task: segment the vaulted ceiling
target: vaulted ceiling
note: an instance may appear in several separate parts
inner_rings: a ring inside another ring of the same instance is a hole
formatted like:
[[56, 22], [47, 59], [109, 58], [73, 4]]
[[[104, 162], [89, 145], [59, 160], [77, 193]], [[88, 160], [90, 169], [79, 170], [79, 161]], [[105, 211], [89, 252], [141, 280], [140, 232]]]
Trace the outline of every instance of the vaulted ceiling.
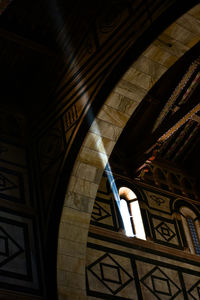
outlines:
[[46, 12], [45, 1], [13, 1], [3, 13], [0, 18], [0, 70], [1, 92], [1, 103], [19, 112], [33, 117], [43, 109], [49, 100], [50, 95], [57, 83], [57, 79], [62, 71], [63, 65], [55, 46], [55, 39], [52, 31], [50, 27], [51, 23]]
[[[25, 115], [31, 120], [36, 118], [54, 99], [54, 92], [66, 69], [70, 53], [64, 52], [69, 46], [76, 48], [82, 33], [74, 27], [75, 24], [86, 31], [95, 18], [97, 11], [101, 11], [104, 7], [104, 1], [95, 4], [88, 0], [84, 8], [80, 1], [60, 1], [58, 5], [57, 1], [30, 1], [20, 0], [13, 1], [0, 17], [0, 69], [1, 91], [1, 105], [8, 107]], [[199, 69], [199, 65], [189, 77], [189, 81], [179, 92], [178, 99], [169, 108], [171, 113], [164, 117], [160, 116], [161, 122], [156, 125], [155, 121], [170, 98], [190, 66], [198, 57], [200, 45], [198, 45], [188, 53], [165, 74], [148, 94], [133, 115], [116, 146], [111, 159], [113, 165], [120, 159], [122, 165], [128, 165], [132, 173], [152, 152], [147, 150], [157, 148], [157, 158], [164, 160], [169, 160], [176, 164], [187, 168], [189, 172], [198, 173], [199, 166], [197, 162], [199, 147], [199, 128], [200, 120], [198, 111], [186, 122], [168, 138], [159, 143], [158, 141], [164, 133], [174, 125], [198, 104], [199, 93], [198, 78], [193, 91], [188, 95], [184, 105], [180, 104], [183, 95], [192, 84]], [[59, 32], [67, 28], [65, 39], [59, 38]], [[71, 29], [72, 23], [77, 35], [73, 37]]]

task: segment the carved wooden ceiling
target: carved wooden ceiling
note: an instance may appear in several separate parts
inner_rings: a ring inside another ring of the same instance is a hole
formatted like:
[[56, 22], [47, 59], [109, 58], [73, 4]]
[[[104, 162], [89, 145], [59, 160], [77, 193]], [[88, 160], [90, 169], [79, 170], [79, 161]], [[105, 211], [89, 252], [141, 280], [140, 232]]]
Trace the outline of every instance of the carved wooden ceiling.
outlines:
[[150, 91], [136, 111], [127, 125], [113, 151], [110, 161], [114, 169], [117, 169], [120, 164], [121, 168], [120, 172], [124, 172], [130, 176], [134, 176], [147, 159], [151, 159], [166, 163], [185, 170], [190, 174], [197, 177], [200, 169], [200, 161], [199, 157], [200, 145], [200, 84], [199, 86], [200, 66], [199, 55], [200, 45], [198, 44], [179, 60], [157, 83]]

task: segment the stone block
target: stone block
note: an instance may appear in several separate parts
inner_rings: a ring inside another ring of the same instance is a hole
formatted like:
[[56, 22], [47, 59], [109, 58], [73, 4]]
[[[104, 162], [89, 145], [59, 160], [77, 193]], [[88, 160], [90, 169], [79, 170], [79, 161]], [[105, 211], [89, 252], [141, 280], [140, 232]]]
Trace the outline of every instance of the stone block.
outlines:
[[124, 80], [124, 78], [122, 78], [119, 82], [117, 86], [115, 87], [114, 91], [118, 93], [123, 96], [128, 97], [128, 98], [137, 102], [138, 105], [147, 93], [147, 90], [139, 86], [134, 84], [131, 82]]
[[64, 221], [66, 221], [71, 224], [75, 224], [75, 225], [83, 227], [88, 228], [88, 227], [90, 220], [90, 214], [85, 212], [81, 212], [81, 211], [64, 206], [63, 208], [61, 220]]
[[107, 100], [107, 104], [112, 107], [120, 111], [129, 115], [130, 116], [137, 106], [137, 102], [134, 100], [127, 97], [116, 92], [112, 92], [108, 98]]
[[[186, 14], [184, 15], [178, 19], [176, 23], [188, 30], [188, 31], [191, 35], [191, 39], [193, 35], [194, 34], [199, 36], [200, 32], [200, 18], [198, 19], [195, 17], [190, 15], [190, 14]], [[200, 12], [199, 15], [200, 17]]]
[[129, 119], [128, 115], [117, 110], [107, 105], [104, 105], [101, 110], [99, 114], [98, 113], [98, 118], [107, 122], [118, 127], [119, 127], [123, 128], [128, 120]]
[[167, 69], [167, 68], [160, 64], [142, 55], [137, 60], [133, 65], [133, 67], [139, 71], [151, 76], [154, 80], [157, 80], [164, 74]]
[[58, 288], [59, 300], [85, 300], [89, 299], [87, 298], [85, 290], [78, 290], [70, 287], [62, 286], [58, 286]]
[[78, 194], [74, 192], [69, 191], [66, 193], [64, 206], [68, 207], [85, 212], [91, 213], [93, 206], [94, 198], [90, 198], [86, 196]]
[[85, 256], [86, 246], [86, 242], [84, 243], [72, 242], [74, 241], [67, 240], [60, 238], [59, 237], [58, 244], [58, 252], [59, 256], [61, 254], [68, 256], [70, 256], [83, 259]]
[[66, 287], [64, 286], [73, 288], [77, 290], [80, 289], [84, 291], [85, 283], [85, 275], [80, 274], [71, 272], [69, 272], [62, 270], [59, 269], [57, 275], [58, 280], [60, 288], [61, 286]]
[[184, 45], [178, 41], [172, 38], [165, 33], [164, 33], [160, 35], [158, 39], [154, 41], [154, 45], [158, 46], [159, 47], [163, 50], [174, 56], [175, 56], [178, 58], [182, 56], [189, 48], [185, 45]]
[[95, 134], [99, 134], [103, 137], [109, 138], [110, 139], [116, 141], [121, 133], [122, 129], [120, 127], [113, 125], [98, 118], [96, 118], [96, 119], [92, 124], [91, 129], [90, 127], [90, 132], [97, 133]]
[[145, 50], [146, 51], [142, 54], [146, 57], [168, 68], [172, 65], [177, 61], [177, 56], [171, 54], [157, 46], [153, 44], [152, 44]]
[[70, 224], [66, 222], [61, 222], [60, 224], [59, 233], [59, 237], [66, 240], [76, 241], [78, 243], [85, 243], [87, 239], [88, 232], [87, 228], [82, 227], [74, 225], [75, 224]]
[[78, 168], [77, 166], [76, 177], [84, 179], [88, 179], [86, 180], [93, 182], [96, 177], [97, 169], [97, 168], [88, 164], [87, 164], [80, 162]]
[[[182, 26], [177, 23], [174, 23], [165, 30], [165, 34], [166, 34], [172, 38], [178, 41], [184, 45], [188, 46], [188, 45], [193, 38], [194, 40], [194, 38], [196, 34], [193, 33]], [[187, 20], [186, 21], [187, 23]]]
[[90, 197], [95, 197], [97, 192], [98, 186], [97, 184], [91, 182], [84, 179], [78, 178], [76, 178], [76, 182], [74, 187], [74, 191], [75, 193]]
[[62, 254], [58, 256], [57, 267], [60, 270], [64, 270], [70, 272], [81, 274], [85, 275], [85, 259], [80, 259], [76, 257], [75, 258], [70, 256], [62, 255]]
[[103, 170], [105, 167], [108, 161], [108, 156], [105, 154], [92, 150], [88, 149], [89, 148], [83, 147], [81, 152], [79, 158], [81, 161], [87, 164], [89, 164]]
[[101, 137], [101, 136], [91, 132], [89, 132], [84, 142], [85, 147], [99, 152], [104, 153], [109, 155], [111, 152], [113, 148], [115, 143], [111, 140], [107, 138]]
[[151, 76], [136, 69], [132, 67], [128, 69], [128, 70], [123, 77], [123, 81], [124, 80], [128, 81], [135, 85], [140, 87], [146, 90], [149, 90], [151, 88], [152, 84], [152, 78]]

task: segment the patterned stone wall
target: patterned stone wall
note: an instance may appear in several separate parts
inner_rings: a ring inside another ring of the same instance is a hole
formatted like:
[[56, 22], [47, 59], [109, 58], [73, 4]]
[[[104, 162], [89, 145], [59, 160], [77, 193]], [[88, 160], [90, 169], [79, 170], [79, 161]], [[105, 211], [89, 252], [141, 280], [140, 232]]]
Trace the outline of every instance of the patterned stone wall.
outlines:
[[[87, 299], [85, 285], [85, 255], [87, 239], [88, 227], [91, 217], [92, 209], [102, 174], [104, 170], [113, 147], [117, 140], [127, 121], [137, 106], [162, 73], [166, 70], [191, 47], [199, 41], [199, 6], [196, 7], [183, 16], [168, 28], [159, 38], [154, 41], [138, 59], [119, 82], [94, 120], [80, 151], [73, 169], [68, 186], [60, 224], [59, 237], [57, 273], [58, 275], [58, 290], [60, 299]], [[161, 72], [154, 72], [160, 68]], [[169, 48], [168, 40], [171, 43]], [[113, 226], [109, 220], [109, 225]], [[182, 32], [188, 33], [187, 35]]]
[[0, 198], [1, 202], [0, 217], [0, 255], [1, 277], [0, 281], [1, 299], [42, 299], [40, 296], [44, 294], [43, 275], [40, 250], [40, 237], [38, 229], [38, 220], [35, 209], [34, 198], [32, 193], [31, 176], [29, 165], [28, 149], [26, 145], [26, 121], [22, 116], [2, 111], [0, 113], [0, 126], [1, 130], [0, 137]]
[[165, 247], [154, 247], [151, 242], [145, 241], [126, 241], [122, 239], [118, 239], [116, 235], [108, 235], [103, 237], [101, 232], [92, 232], [88, 240], [87, 259], [87, 287], [88, 299], [136, 299], [140, 300], [155, 299], [199, 299], [199, 274], [200, 264], [199, 259], [188, 254], [183, 256], [180, 251], [170, 251]]
[[112, 207], [116, 207], [116, 202], [105, 173], [104, 173], [96, 197], [91, 219], [91, 223], [88, 240], [87, 259], [87, 293], [90, 299], [140, 299], [199, 299], [199, 282], [198, 273], [200, 270], [200, 258], [196, 255], [192, 255], [189, 251], [184, 230], [181, 221], [179, 207], [186, 206], [192, 207], [198, 213], [197, 218], [200, 216], [200, 206], [199, 202], [147, 184], [137, 180], [133, 180], [115, 175], [116, 184], [118, 187], [126, 185], [134, 191], [138, 197], [143, 219], [147, 240], [142, 240], [125, 236], [120, 229], [117, 219], [119, 219], [119, 213]]

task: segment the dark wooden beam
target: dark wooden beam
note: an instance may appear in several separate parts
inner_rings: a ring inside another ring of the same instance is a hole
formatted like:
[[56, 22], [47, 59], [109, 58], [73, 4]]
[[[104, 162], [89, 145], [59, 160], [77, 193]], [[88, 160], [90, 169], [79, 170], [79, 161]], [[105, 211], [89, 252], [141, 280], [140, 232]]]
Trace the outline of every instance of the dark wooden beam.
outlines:
[[45, 46], [30, 40], [16, 34], [12, 32], [10, 32], [2, 28], [0, 28], [0, 38], [5, 39], [9, 41], [17, 44], [25, 48], [27, 48], [39, 53], [50, 56], [56, 56], [56, 53], [47, 47]]

